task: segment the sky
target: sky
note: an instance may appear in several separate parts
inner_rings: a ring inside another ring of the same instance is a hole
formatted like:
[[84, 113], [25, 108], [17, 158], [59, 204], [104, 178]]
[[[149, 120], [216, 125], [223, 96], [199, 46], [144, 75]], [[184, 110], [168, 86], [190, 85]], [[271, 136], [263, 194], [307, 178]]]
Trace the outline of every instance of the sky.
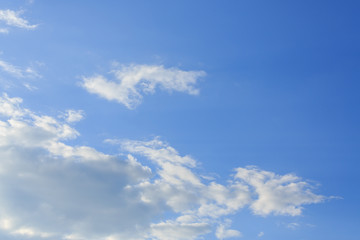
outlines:
[[5, 240], [152, 240], [241, 239], [356, 240], [360, 238], [360, 191], [358, 185], [360, 181], [360, 113], [359, 109], [360, 45], [358, 1], [279, 1], [153, 0], [88, 1], [2, 0], [0, 4], [0, 239]]

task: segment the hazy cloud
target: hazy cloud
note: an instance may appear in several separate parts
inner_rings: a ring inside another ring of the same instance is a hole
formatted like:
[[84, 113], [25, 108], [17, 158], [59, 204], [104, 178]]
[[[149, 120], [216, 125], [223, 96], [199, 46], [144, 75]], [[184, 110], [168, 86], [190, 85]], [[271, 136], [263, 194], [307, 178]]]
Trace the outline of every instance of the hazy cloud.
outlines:
[[4, 34], [8, 34], [9, 32], [9, 30], [5, 28], [0, 28], [0, 33]]

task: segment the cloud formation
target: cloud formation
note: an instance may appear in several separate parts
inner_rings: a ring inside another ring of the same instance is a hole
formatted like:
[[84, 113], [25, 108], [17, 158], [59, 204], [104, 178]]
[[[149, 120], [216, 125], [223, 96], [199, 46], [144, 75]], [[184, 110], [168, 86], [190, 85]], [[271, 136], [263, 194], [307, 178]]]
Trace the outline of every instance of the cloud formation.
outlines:
[[[29, 24], [29, 22], [23, 18], [20, 17], [23, 12], [21, 11], [15, 11], [7, 9], [8, 10], [0, 10], [0, 21], [3, 22], [8, 26], [21, 28], [26, 29], [34, 29], [38, 26]], [[8, 33], [9, 30], [6, 28], [1, 28], [0, 31], [0, 33]]]
[[237, 231], [238, 230], [228, 229], [229, 225], [230, 227], [231, 222], [232, 221], [228, 220], [224, 223], [219, 225], [217, 229], [216, 230], [216, 237], [219, 239], [223, 239], [236, 237], [240, 237], [242, 236], [241, 232]]
[[128, 109], [133, 109], [142, 102], [143, 94], [153, 94], [157, 88], [170, 92], [174, 91], [183, 92], [193, 95], [197, 95], [200, 91], [194, 87], [199, 78], [204, 76], [206, 72], [200, 71], [185, 71], [175, 68], [166, 68], [161, 65], [122, 65], [112, 70], [111, 73], [116, 79], [110, 80], [103, 76], [98, 74], [90, 77], [83, 77], [82, 80], [81, 86], [89, 92], [97, 95], [111, 101], [117, 101], [117, 102], [125, 105]]
[[119, 155], [108, 155], [88, 146], [72, 146], [66, 142], [79, 136], [79, 132], [68, 124], [73, 113], [68, 112], [67, 118], [60, 116], [59, 118], [38, 114], [22, 107], [22, 99], [3, 94], [0, 98], [0, 236], [10, 236], [14, 239], [19, 239], [118, 240], [122, 239], [133, 240], [169, 240], [196, 239], [207, 234], [212, 234], [221, 239], [241, 236], [241, 232], [230, 228], [231, 222], [228, 218], [243, 208], [248, 206], [256, 215], [300, 215], [303, 205], [321, 202], [325, 197], [313, 193], [311, 185], [293, 174], [281, 175], [251, 167], [235, 169], [235, 174], [226, 185], [202, 178], [197, 171], [197, 161], [189, 155], [182, 155], [174, 148], [157, 138], [147, 141], [123, 140], [108, 140], [107, 142], [120, 145], [121, 151]]
[[71, 123], [77, 122], [83, 119], [84, 117], [84, 111], [82, 110], [77, 110], [69, 109], [71, 110], [67, 110], [62, 116], [65, 120], [66, 122]]
[[0, 69], [4, 72], [14, 77], [19, 78], [39, 78], [42, 76], [36, 72], [38, 71], [31, 67], [22, 68], [14, 65], [10, 63], [0, 59]]
[[256, 200], [251, 203], [251, 208], [255, 214], [262, 215], [264, 216], [272, 213], [276, 215], [288, 215], [293, 216], [300, 215], [304, 204], [317, 203], [323, 201], [325, 197], [311, 193], [311, 187], [308, 182], [303, 181], [298, 177], [292, 174], [282, 175], [278, 175], [272, 172], [264, 171], [260, 170], [255, 167], [251, 167], [247, 168], [237, 168], [235, 178], [240, 179], [254, 189], [255, 193], [259, 196]]

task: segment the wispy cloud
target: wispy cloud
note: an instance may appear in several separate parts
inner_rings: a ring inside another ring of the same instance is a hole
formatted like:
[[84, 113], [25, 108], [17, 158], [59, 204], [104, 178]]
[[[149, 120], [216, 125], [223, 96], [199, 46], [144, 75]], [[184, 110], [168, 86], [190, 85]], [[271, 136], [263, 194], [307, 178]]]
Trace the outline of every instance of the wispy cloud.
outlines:
[[[22, 99], [3, 94], [0, 99], [0, 231], [20, 239], [27, 237], [38, 239], [80, 239], [143, 240], [147, 239], [168, 240], [196, 239], [205, 234], [212, 233], [220, 239], [242, 236], [239, 230], [230, 229], [230, 221], [226, 219], [246, 207], [253, 209], [254, 214], [267, 215], [271, 214], [292, 215], [299, 215], [303, 205], [320, 202], [324, 197], [311, 192], [310, 184], [291, 174], [281, 175], [255, 168], [237, 168], [235, 176], [231, 177], [227, 184], [221, 184], [213, 180], [205, 180], [197, 172], [197, 161], [189, 155], [181, 155], [177, 150], [158, 138], [147, 141], [125, 140], [108, 140], [107, 142], [120, 145], [120, 155], [109, 155], [88, 146], [67, 144], [68, 140], [76, 138], [81, 134], [67, 123], [81, 120], [82, 112], [71, 110], [65, 115], [58, 118], [39, 114], [22, 107]], [[136, 157], [145, 158], [149, 164], [141, 163]], [[158, 220], [164, 214], [169, 217]]]
[[[7, 26], [16, 27], [26, 29], [34, 29], [38, 26], [37, 25], [31, 24], [25, 19], [20, 17], [22, 15], [23, 11], [15, 11], [7, 9], [8, 10], [0, 10], [0, 21], [4, 22]], [[9, 30], [4, 28], [2, 28], [2, 31], [0, 30], [1, 33], [8, 33]]]
[[0, 66], [1, 70], [16, 77], [23, 77], [23, 70], [18, 67], [11, 64], [2, 60], [0, 60]]
[[300, 224], [295, 222], [291, 223], [289, 223], [287, 224], [287, 228], [294, 230], [295, 230], [300, 227]]
[[30, 91], [33, 91], [39, 89], [37, 87], [33, 86], [32, 85], [28, 83], [25, 83], [22, 85]]
[[22, 68], [14, 65], [10, 63], [0, 59], [0, 70], [14, 77], [19, 78], [41, 78], [41, 76], [34, 68], [30, 67]]
[[170, 92], [174, 91], [183, 92], [193, 95], [197, 95], [200, 91], [195, 86], [199, 78], [205, 75], [205, 72], [201, 71], [185, 71], [175, 68], [166, 68], [161, 65], [122, 65], [112, 70], [111, 73], [116, 79], [110, 80], [102, 75], [96, 75], [89, 77], [83, 77], [81, 85], [89, 92], [100, 96], [111, 101], [116, 101], [126, 106], [127, 108], [132, 109], [141, 103], [144, 94], [153, 94], [157, 88]]

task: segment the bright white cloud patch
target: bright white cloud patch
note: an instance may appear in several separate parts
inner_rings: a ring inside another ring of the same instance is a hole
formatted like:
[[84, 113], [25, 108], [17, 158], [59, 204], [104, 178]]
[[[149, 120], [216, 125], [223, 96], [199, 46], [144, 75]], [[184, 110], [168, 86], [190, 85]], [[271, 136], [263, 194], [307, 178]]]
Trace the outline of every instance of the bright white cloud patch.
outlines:
[[[0, 10], [0, 22], [2, 22], [6, 24], [8, 26], [21, 28], [26, 29], [34, 29], [38, 26], [29, 24], [29, 22], [23, 18], [20, 17], [23, 12], [21, 11], [13, 11], [8, 9], [6, 10]], [[9, 32], [8, 31], [8, 29], [4, 28], [2, 28], [2, 32], [0, 29], [0, 32], [5, 33]]]
[[[320, 202], [324, 197], [311, 193], [311, 186], [294, 175], [281, 175], [253, 168], [238, 168], [234, 177], [226, 184], [221, 184], [213, 180], [204, 180], [197, 172], [197, 161], [190, 156], [182, 156], [172, 147], [158, 138], [149, 141], [117, 140], [107, 141], [120, 145], [127, 157], [121, 157], [100, 152], [88, 146], [71, 146], [65, 142], [79, 136], [78, 132], [67, 124], [80, 118], [59, 118], [37, 114], [21, 107], [22, 99], [12, 98], [4, 94], [0, 99], [0, 234], [11, 236], [15, 239], [25, 239], [120, 240], [143, 240], [147, 239], [166, 240], [196, 239], [207, 234], [212, 234], [221, 239], [242, 236], [238, 230], [230, 229], [230, 221], [226, 219], [248, 205], [257, 214], [264, 215], [273, 214], [296, 215], [301, 213], [302, 205]], [[135, 156], [145, 160], [140, 162]]]
[[250, 168], [237, 168], [236, 179], [240, 179], [252, 187], [258, 196], [258, 198], [251, 204], [251, 208], [256, 214], [263, 215], [267, 215], [271, 213], [282, 215], [288, 215], [295, 216], [301, 214], [302, 206], [305, 204], [317, 203], [323, 201], [325, 197], [311, 193], [311, 187], [307, 182], [303, 181], [298, 177], [292, 174], [283, 175], [283, 176], [274, 174], [276, 173], [266, 171], [262, 171], [256, 168]]
[[89, 77], [83, 77], [83, 81], [81, 85], [89, 92], [100, 96], [111, 101], [116, 101], [126, 106], [127, 108], [132, 109], [141, 103], [144, 94], [150, 94], [154, 93], [157, 87], [170, 92], [174, 91], [183, 92], [193, 95], [197, 95], [200, 91], [194, 87], [199, 78], [205, 75], [205, 72], [201, 71], [185, 71], [175, 68], [166, 68], [160, 65], [132, 65], [124, 66], [124, 65], [111, 71], [115, 78], [110, 80], [101, 75], [96, 75]]

